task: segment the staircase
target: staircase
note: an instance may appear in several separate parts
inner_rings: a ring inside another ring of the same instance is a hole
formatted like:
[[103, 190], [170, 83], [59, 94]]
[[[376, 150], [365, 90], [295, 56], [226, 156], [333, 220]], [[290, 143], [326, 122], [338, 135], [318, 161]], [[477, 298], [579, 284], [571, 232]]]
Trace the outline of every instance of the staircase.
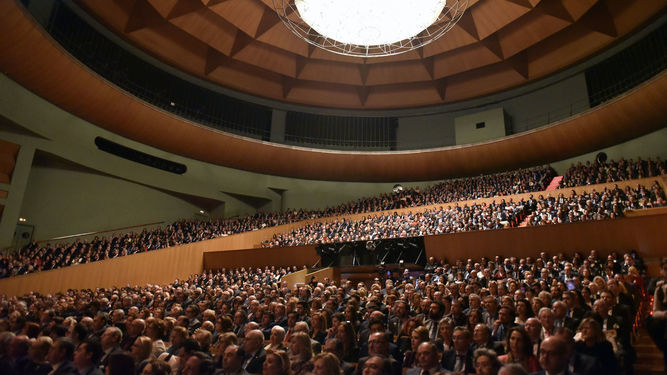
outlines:
[[636, 342], [634, 345], [637, 355], [637, 359], [634, 365], [635, 374], [640, 375], [640, 374], [653, 375], [664, 375], [665, 373], [663, 354], [656, 346], [648, 334], [645, 328], [641, 328], [638, 333], [638, 337]]
[[545, 191], [554, 190], [558, 189], [560, 183], [564, 176], [555, 176], [546, 188]]

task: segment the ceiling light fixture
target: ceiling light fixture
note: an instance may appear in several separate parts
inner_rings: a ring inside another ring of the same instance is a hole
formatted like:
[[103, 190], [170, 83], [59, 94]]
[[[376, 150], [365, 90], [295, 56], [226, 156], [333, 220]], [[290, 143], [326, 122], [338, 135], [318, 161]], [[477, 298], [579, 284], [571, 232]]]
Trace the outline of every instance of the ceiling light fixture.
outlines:
[[407, 52], [431, 43], [446, 33], [458, 22], [467, 6], [468, 0], [414, 0], [407, 2], [403, 0], [273, 0], [275, 10], [285, 25], [296, 35], [311, 44], [331, 52], [343, 55], [363, 57], [376, 57], [393, 55]]

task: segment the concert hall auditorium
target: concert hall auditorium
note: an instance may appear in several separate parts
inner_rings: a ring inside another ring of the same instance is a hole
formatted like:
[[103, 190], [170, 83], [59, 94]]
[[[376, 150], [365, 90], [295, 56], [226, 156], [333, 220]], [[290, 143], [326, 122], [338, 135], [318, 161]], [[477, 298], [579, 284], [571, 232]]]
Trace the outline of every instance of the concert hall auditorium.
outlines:
[[0, 52], [0, 375], [469, 375], [659, 375], [667, 372], [667, 0], [0, 0]]

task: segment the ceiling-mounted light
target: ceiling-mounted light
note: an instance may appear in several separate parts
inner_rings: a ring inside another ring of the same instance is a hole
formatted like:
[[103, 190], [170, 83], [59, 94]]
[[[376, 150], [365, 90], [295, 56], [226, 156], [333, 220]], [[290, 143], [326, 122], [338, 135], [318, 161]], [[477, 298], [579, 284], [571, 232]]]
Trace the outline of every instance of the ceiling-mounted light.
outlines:
[[273, 0], [275, 9], [286, 26], [298, 36], [309, 43], [334, 53], [353, 56], [370, 57], [393, 55], [406, 52], [430, 43], [445, 34], [460, 18], [466, 8], [468, 0], [414, 0], [407, 2], [403, 0]]

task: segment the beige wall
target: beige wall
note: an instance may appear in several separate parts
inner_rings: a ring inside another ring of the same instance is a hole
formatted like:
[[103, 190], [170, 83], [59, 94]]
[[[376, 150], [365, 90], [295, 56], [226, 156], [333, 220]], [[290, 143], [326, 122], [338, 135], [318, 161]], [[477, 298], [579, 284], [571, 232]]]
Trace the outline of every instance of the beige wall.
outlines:
[[[505, 117], [503, 108], [495, 108], [455, 118], [454, 124], [455, 130], [456, 144], [461, 145], [472, 144], [501, 138], [506, 136]], [[478, 123], [484, 123], [484, 128], [476, 128]]]

